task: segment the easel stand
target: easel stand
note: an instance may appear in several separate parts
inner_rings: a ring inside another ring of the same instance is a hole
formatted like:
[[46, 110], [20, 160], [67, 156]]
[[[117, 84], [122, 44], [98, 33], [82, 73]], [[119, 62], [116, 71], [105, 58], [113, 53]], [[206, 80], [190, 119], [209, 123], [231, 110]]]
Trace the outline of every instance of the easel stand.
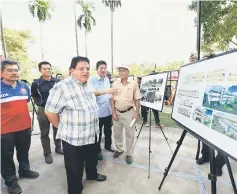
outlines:
[[179, 149], [182, 144], [183, 140], [186, 135], [187, 131], [185, 130], [184, 130], [181, 136], [181, 137], [177, 142], [177, 146], [173, 155], [169, 164], [167, 168], [165, 168], [164, 175], [164, 176], [160, 185], [158, 189], [161, 190], [161, 188], [165, 179], [168, 174], [169, 171], [176, 156]]
[[[148, 178], [150, 178], [150, 154], [152, 153], [151, 148], [151, 114], [152, 110], [150, 107], [149, 112], [150, 117], [149, 122], [149, 158], [148, 173]], [[168, 139], [165, 135], [163, 130], [159, 122], [159, 126], [167, 143], [170, 149], [172, 154], [173, 154], [173, 152], [168, 141]], [[140, 129], [135, 142], [133, 149], [134, 150], [139, 137], [143, 127], [145, 123], [143, 122]]]
[[231, 167], [229, 161], [228, 156], [225, 156], [225, 159], [227, 167], [231, 181], [232, 186], [233, 188], [234, 194], [237, 194], [237, 191], [235, 182]]
[[210, 146], [209, 148], [210, 152], [209, 150], [210, 164], [210, 173], [208, 175], [208, 179], [211, 180], [211, 188], [212, 194], [216, 194], [216, 180], [217, 182], [216, 173], [215, 157], [215, 153], [214, 148], [213, 150]]
[[[150, 154], [152, 153], [151, 150], [151, 110], [150, 108], [150, 112], [149, 127], [149, 158], [148, 173], [148, 178], [150, 178]], [[138, 134], [137, 137], [137, 138], [134, 145], [133, 150], [135, 149], [136, 144], [141, 132], [143, 127], [145, 123], [143, 122], [140, 129]]]
[[[212, 194], [216, 194], [216, 179], [217, 181], [216, 174], [215, 156], [215, 152], [213, 148], [209, 147], [210, 151], [210, 172], [208, 175], [208, 179], [211, 180], [211, 188]], [[164, 175], [164, 176], [158, 188], [160, 190], [169, 171], [176, 156], [180, 147], [181, 146], [184, 139], [186, 135], [187, 131], [185, 130], [184, 129], [180, 139], [177, 142], [177, 146], [169, 164], [167, 168], [165, 168]], [[225, 155], [225, 159], [226, 161], [227, 167], [231, 181], [232, 186], [233, 188], [234, 194], [237, 194], [237, 191], [235, 181], [233, 176], [231, 167], [229, 161], [228, 156]]]

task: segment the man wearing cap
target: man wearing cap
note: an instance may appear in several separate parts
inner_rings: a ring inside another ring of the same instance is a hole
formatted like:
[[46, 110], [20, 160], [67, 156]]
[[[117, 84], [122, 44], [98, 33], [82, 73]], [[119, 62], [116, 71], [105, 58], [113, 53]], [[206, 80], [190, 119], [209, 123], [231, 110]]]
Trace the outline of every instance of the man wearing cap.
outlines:
[[[113, 82], [112, 88], [116, 89], [117, 93], [114, 94], [111, 100], [112, 109], [113, 125], [115, 143], [116, 147], [116, 151], [113, 157], [116, 158], [120, 156], [124, 152], [123, 147], [123, 127], [125, 128], [126, 140], [126, 160], [129, 165], [133, 162], [132, 151], [134, 141], [135, 127], [130, 125], [133, 119], [138, 120], [139, 115], [140, 103], [140, 91], [137, 82], [132, 80], [128, 80], [129, 71], [128, 67], [123, 66], [118, 67], [119, 73], [121, 80]], [[134, 104], [136, 108], [134, 111]]]

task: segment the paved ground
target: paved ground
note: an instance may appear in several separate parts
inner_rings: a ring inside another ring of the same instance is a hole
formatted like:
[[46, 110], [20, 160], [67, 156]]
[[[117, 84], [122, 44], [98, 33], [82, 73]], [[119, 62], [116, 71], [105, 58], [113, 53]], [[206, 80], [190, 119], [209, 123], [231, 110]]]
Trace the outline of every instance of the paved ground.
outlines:
[[[170, 150], [159, 128], [152, 127], [151, 140], [151, 173], [148, 180], [148, 159], [149, 137], [149, 132], [148, 128], [144, 127], [139, 138], [134, 151], [134, 162], [131, 166], [126, 164], [124, 155], [120, 156], [119, 159], [113, 159], [112, 154], [103, 150], [104, 160], [98, 163], [98, 171], [103, 174], [107, 175], [107, 181], [99, 183], [94, 181], [86, 181], [84, 178], [84, 194], [154, 194], [158, 193], [163, 194], [211, 194], [211, 188], [210, 181], [206, 178], [209, 171], [209, 163], [202, 166], [197, 166], [194, 159], [196, 152], [197, 140], [191, 136], [187, 135], [173, 164], [170, 172], [165, 181], [161, 191], [157, 189], [163, 177], [163, 171], [167, 166], [172, 155]], [[40, 135], [34, 135], [33, 134], [30, 155], [30, 160], [32, 168], [40, 173], [40, 178], [33, 180], [27, 180], [23, 179], [19, 181], [24, 194], [67, 194], [67, 187], [63, 156], [53, 153], [54, 163], [49, 165], [44, 162], [40, 140]], [[231, 194], [233, 192], [227, 170], [225, 165], [223, 177], [218, 178], [217, 189], [217, 194]], [[182, 130], [180, 129], [165, 128], [164, 131], [174, 152], [177, 140], [181, 137]], [[237, 165], [234, 161], [230, 160], [234, 175], [237, 179]], [[2, 180], [2, 185], [1, 192], [7, 194], [6, 188]], [[35, 126], [34, 134], [39, 132], [38, 126], [36, 121]], [[137, 123], [137, 130], [141, 126]], [[52, 151], [54, 149], [52, 144]]]

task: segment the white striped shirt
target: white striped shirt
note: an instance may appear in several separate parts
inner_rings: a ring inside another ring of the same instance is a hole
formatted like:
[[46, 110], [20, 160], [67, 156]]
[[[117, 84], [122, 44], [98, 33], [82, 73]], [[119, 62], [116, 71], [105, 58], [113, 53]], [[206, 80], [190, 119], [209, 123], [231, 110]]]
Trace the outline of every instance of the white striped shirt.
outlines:
[[45, 107], [46, 111], [59, 114], [59, 124], [56, 138], [63, 140], [70, 144], [75, 146], [79, 146], [91, 144], [95, 143], [96, 135], [98, 141], [99, 130], [98, 119], [99, 109], [96, 102], [96, 98], [94, 94], [93, 88], [87, 84], [83, 84], [78, 81], [73, 77], [69, 77], [57, 83], [51, 90]]

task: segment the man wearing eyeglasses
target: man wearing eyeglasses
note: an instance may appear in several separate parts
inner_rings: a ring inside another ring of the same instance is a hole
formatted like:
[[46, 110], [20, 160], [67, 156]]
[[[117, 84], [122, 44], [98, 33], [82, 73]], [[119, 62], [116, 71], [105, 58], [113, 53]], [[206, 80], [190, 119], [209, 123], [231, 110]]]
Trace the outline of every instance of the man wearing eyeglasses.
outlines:
[[[40, 62], [38, 66], [39, 70], [42, 75], [41, 77], [33, 82], [31, 88], [31, 94], [33, 98], [35, 103], [38, 107], [38, 109], [37, 118], [39, 123], [41, 134], [41, 142], [43, 147], [43, 151], [45, 159], [46, 164], [50, 164], [54, 161], [53, 160], [51, 153], [50, 140], [49, 135], [50, 127], [50, 123], [47, 117], [44, 112], [45, 107], [49, 94], [49, 92], [57, 82], [56, 78], [52, 77], [51, 72], [52, 74], [52, 67], [50, 63], [46, 61], [42, 61], [44, 62]], [[57, 128], [53, 126], [53, 135], [55, 147], [55, 152], [59, 154], [63, 154], [63, 150], [61, 148], [61, 141], [56, 139]]]
[[1, 61], [1, 73], [2, 77], [1, 84], [1, 174], [4, 180], [5, 180], [5, 184], [8, 188], [8, 192], [12, 194], [18, 194], [22, 192], [22, 190], [18, 183], [18, 179], [16, 175], [16, 171], [13, 157], [14, 155], [14, 147], [16, 147], [17, 155], [17, 159], [19, 163], [19, 170], [18, 170], [20, 178], [26, 178], [33, 179], [38, 177], [40, 175], [38, 173], [30, 170], [29, 159], [28, 155], [30, 147], [31, 141], [31, 120], [27, 104], [30, 100], [30, 91], [28, 86], [22, 82], [18, 81], [19, 79], [19, 66], [16, 62], [8, 60]]
[[[109, 151], [111, 152], [115, 152], [115, 148], [111, 147], [112, 141], [111, 134], [112, 136], [112, 129], [111, 131], [112, 123], [112, 113], [110, 99], [111, 101], [111, 95], [107, 94], [103, 94], [105, 95], [97, 96], [96, 98], [97, 104], [99, 107], [99, 125], [100, 133], [99, 131], [98, 151], [98, 160], [103, 160], [103, 157], [101, 153], [101, 144], [100, 146], [102, 134], [102, 129], [104, 129], [105, 141], [104, 148]], [[96, 65], [97, 74], [98, 75], [91, 78], [90, 81], [91, 84], [95, 90], [99, 90], [108, 89], [110, 88], [110, 82], [108, 77], [106, 76], [107, 72], [107, 63], [104, 61], [98, 61]]]

